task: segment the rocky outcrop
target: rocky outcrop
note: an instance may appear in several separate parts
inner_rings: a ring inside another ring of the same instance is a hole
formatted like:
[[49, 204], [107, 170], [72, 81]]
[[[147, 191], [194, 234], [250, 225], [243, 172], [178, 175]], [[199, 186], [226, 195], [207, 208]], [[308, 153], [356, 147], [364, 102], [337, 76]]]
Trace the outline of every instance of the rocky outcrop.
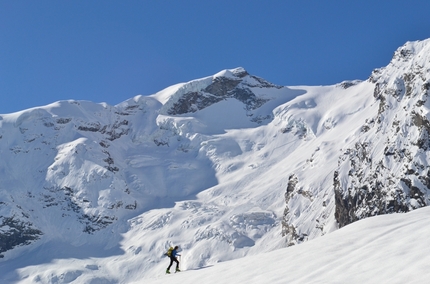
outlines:
[[[208, 80], [207, 85], [198, 85], [191, 87], [187, 85], [183, 86], [177, 93], [181, 93], [177, 97], [173, 96], [171, 105], [167, 110], [167, 114], [172, 115], [178, 115], [195, 112], [208, 107], [211, 105], [230, 98], [236, 99], [244, 104], [244, 108], [248, 111], [256, 109], [260, 107], [270, 99], [257, 96], [253, 91], [254, 88], [264, 89], [277, 88], [283, 88], [270, 83], [256, 76], [249, 75], [247, 71], [242, 68], [237, 68], [232, 70], [225, 70], [225, 73], [219, 76], [214, 76]], [[192, 81], [189, 85], [193, 85]]]
[[429, 182], [430, 171], [429, 158], [430, 126], [428, 109], [430, 105], [428, 101], [430, 80], [428, 71], [429, 65], [429, 53], [430, 45], [428, 41], [408, 43], [396, 51], [391, 62], [387, 67], [375, 70], [368, 80], [375, 84], [374, 96], [379, 102], [379, 110], [377, 116], [367, 120], [357, 141], [342, 154], [339, 159], [340, 166], [334, 173], [333, 183], [336, 205], [335, 217], [340, 227], [344, 226], [357, 220], [376, 215], [398, 212], [406, 212], [429, 204], [430, 189]]
[[292, 225], [288, 220], [290, 214], [290, 210], [288, 206], [288, 204], [293, 194], [297, 189], [296, 187], [298, 183], [298, 179], [296, 175], [295, 176], [294, 174], [289, 177], [289, 181], [286, 189], [285, 196], [285, 201], [287, 205], [285, 208], [283, 216], [282, 225], [282, 236], [287, 238], [286, 239], [289, 245], [293, 244], [292, 240], [303, 240], [305, 236], [299, 236], [295, 227], [293, 223]]
[[[38, 240], [43, 234], [43, 232], [34, 226], [29, 220], [29, 215], [23, 212], [21, 209], [17, 208], [20, 212], [22, 216], [18, 216], [14, 214], [10, 216], [0, 216], [0, 258], [4, 257], [3, 253], [9, 251], [15, 247], [20, 246], [27, 245], [34, 241]], [[4, 202], [0, 202], [0, 207], [12, 206]]]

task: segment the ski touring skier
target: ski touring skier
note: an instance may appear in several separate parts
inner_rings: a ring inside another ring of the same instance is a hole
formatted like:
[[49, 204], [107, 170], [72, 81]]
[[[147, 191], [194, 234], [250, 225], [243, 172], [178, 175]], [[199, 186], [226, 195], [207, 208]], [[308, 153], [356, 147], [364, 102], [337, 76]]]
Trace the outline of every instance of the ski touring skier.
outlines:
[[170, 259], [170, 263], [166, 271], [166, 274], [170, 274], [170, 269], [174, 261], [175, 263], [176, 261], [176, 271], [174, 272], [180, 272], [179, 266], [179, 262], [177, 258], [177, 256], [181, 256], [177, 253], [177, 251], [179, 248], [180, 247], [176, 246], [173, 248], [171, 247], [166, 254], [168, 255]]

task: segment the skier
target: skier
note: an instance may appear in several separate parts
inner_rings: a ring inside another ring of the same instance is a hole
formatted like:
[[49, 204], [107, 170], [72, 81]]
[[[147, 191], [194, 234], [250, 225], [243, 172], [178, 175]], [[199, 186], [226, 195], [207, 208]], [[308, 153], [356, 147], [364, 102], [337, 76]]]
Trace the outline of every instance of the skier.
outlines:
[[179, 247], [177, 246], [175, 246], [173, 250], [170, 252], [170, 256], [168, 253], [168, 255], [170, 259], [170, 264], [167, 269], [166, 272], [168, 274], [170, 274], [170, 269], [174, 261], [175, 263], [176, 261], [176, 272], [180, 272], [179, 266], [179, 262], [177, 258], [177, 256], [181, 256], [177, 253], [177, 251]]

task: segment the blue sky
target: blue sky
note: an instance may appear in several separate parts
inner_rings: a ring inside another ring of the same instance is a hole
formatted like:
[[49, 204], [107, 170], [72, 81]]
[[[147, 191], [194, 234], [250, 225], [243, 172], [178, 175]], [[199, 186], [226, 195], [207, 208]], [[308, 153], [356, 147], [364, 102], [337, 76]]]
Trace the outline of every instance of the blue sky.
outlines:
[[70, 0], [55, 1], [37, 0], [0, 0], [0, 113], [9, 113], [66, 99], [87, 100], [115, 105], [138, 94], [148, 95], [174, 84], [211, 75], [225, 69], [242, 66], [250, 73], [264, 78], [273, 83], [290, 86], [299, 85], [326, 85], [338, 83], [344, 80], [367, 79], [373, 69], [387, 65], [396, 49], [407, 41], [422, 40], [430, 37], [430, 0], [395, 1], [391, 0], [366, 1], [276, 0], [261, 1], [253, 0], [221, 0], [217, 1], [193, 0], [112, 1]]

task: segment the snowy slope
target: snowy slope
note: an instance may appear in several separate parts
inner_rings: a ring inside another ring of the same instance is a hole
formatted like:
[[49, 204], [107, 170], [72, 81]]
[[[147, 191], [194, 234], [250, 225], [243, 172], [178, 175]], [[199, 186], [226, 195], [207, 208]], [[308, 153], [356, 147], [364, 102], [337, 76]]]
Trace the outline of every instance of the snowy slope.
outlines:
[[[179, 244], [183, 252], [182, 267], [189, 270], [211, 266], [224, 261], [261, 254], [326, 235], [341, 234], [339, 227], [369, 216], [387, 213], [404, 212], [427, 205], [426, 160], [425, 143], [427, 129], [425, 52], [430, 46], [428, 41], [407, 44], [397, 51], [390, 65], [374, 72], [369, 80], [345, 82], [331, 86], [306, 86], [284, 87], [275, 85], [248, 73], [242, 68], [221, 71], [215, 75], [169, 87], [152, 96], [137, 96], [116, 106], [82, 101], [63, 101], [17, 113], [0, 115], [0, 258], [0, 281], [7, 283], [125, 283], [158, 277], [165, 270], [166, 262], [161, 255], [169, 246]], [[387, 191], [402, 195], [396, 210], [373, 210], [389, 203]], [[408, 160], [380, 153], [405, 153], [405, 148], [417, 158]], [[391, 176], [393, 181], [381, 187], [371, 183]], [[412, 78], [407, 75], [415, 66], [421, 66]], [[295, 251], [312, 245], [304, 244], [287, 249]], [[361, 151], [361, 145], [374, 145], [371, 151]], [[402, 86], [408, 86], [401, 97], [396, 94]], [[396, 127], [412, 134], [400, 136]], [[404, 163], [412, 162], [416, 166], [405, 169]], [[412, 122], [419, 122], [415, 129]]]
[[[243, 258], [190, 269], [177, 274], [165, 275], [163, 268], [149, 277], [136, 277], [139, 271], [133, 271], [133, 264], [138, 261], [137, 256], [127, 258], [120, 256], [104, 257], [100, 255], [49, 261], [34, 252], [31, 257], [45, 260], [43, 264], [36, 266], [28, 266], [17, 271], [15, 279], [22, 279], [19, 283], [143, 283], [153, 284], [169, 282], [192, 283], [354, 283], [427, 283], [430, 276], [429, 264], [430, 246], [430, 209], [426, 207], [404, 214], [394, 214], [374, 217], [358, 221], [330, 234], [303, 244]], [[186, 258], [190, 252], [182, 251], [182, 258]], [[164, 267], [168, 266], [168, 259], [163, 258]], [[12, 280], [2, 283], [16, 283], [10, 278]], [[68, 247], [62, 251], [72, 250]], [[129, 264], [124, 266], [124, 261]], [[44, 255], [44, 252], [37, 252]]]
[[188, 283], [205, 283], [209, 284], [226, 283], [392, 283], [427, 283], [430, 276], [429, 264], [430, 256], [430, 208], [426, 207], [406, 214], [396, 214], [373, 217], [357, 222], [328, 235], [308, 242], [304, 244], [214, 265], [170, 275], [161, 274], [156, 277], [134, 282], [152, 284], [169, 282]]

